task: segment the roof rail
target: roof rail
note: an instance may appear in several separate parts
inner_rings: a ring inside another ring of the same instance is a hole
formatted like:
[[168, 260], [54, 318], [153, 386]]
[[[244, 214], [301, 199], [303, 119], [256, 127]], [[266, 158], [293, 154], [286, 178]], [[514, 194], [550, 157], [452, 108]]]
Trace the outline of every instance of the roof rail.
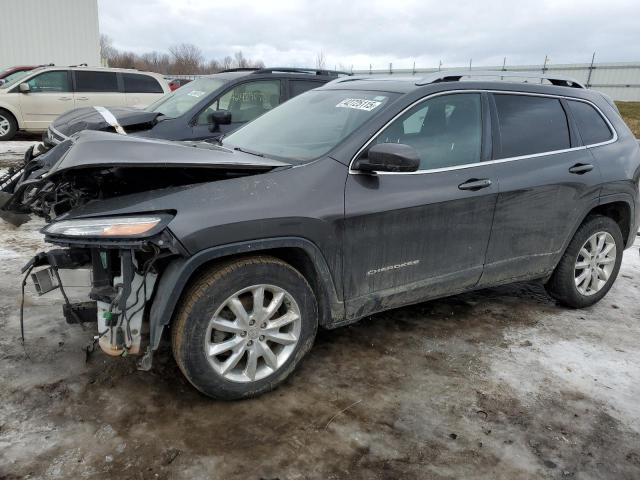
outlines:
[[552, 85], [579, 88], [586, 88], [583, 84], [572, 78], [561, 75], [551, 74], [540, 74], [533, 72], [526, 72], [493, 70], [479, 71], [461, 70], [451, 70], [435, 72], [424, 77], [417, 81], [416, 85], [420, 86], [434, 83], [455, 81], [459, 81], [464, 77], [501, 77], [501, 80], [505, 78], [530, 78], [549, 81]]
[[242, 67], [238, 68], [233, 68], [225, 69], [217, 73], [237, 72], [248, 71], [254, 71], [259, 70], [259, 68], [251, 67]]
[[250, 71], [255, 74], [279, 72], [286, 73], [299, 73], [315, 75], [329, 75], [333, 76], [344, 75], [352, 75], [352, 73], [343, 71], [323, 69], [306, 68], [288, 67], [270, 67], [268, 68], [235, 68], [223, 70], [221, 73], [230, 72], [235, 72]]

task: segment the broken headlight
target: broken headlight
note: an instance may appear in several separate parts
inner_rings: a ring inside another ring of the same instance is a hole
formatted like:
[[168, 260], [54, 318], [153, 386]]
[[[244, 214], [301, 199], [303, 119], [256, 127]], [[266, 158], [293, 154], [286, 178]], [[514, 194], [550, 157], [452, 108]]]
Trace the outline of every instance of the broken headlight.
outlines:
[[135, 238], [146, 237], [158, 233], [168, 222], [171, 218], [171, 215], [161, 214], [156, 215], [152, 215], [121, 217], [88, 218], [82, 219], [64, 220], [53, 223], [43, 228], [42, 232], [48, 235], [71, 237], [130, 238]]

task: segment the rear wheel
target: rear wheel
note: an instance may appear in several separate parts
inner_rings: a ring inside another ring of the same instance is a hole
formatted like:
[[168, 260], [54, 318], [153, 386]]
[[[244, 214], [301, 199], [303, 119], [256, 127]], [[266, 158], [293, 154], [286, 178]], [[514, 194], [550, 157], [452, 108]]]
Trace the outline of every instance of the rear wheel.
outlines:
[[172, 327], [172, 338], [174, 357], [185, 376], [200, 391], [211, 397], [228, 400], [255, 396], [275, 388], [290, 374], [311, 347], [317, 330], [317, 306], [313, 292], [303, 276], [289, 265], [276, 258], [262, 256], [238, 260], [208, 270], [195, 281], [186, 293]]
[[18, 128], [17, 122], [14, 116], [9, 112], [0, 108], [0, 141], [5, 140], [10, 140], [14, 137], [17, 132]]
[[606, 295], [616, 278], [621, 264], [624, 244], [621, 232], [617, 223], [609, 217], [599, 216], [594, 216], [589, 218], [580, 226], [546, 286], [547, 291], [560, 302], [575, 308], [587, 307], [597, 302]]

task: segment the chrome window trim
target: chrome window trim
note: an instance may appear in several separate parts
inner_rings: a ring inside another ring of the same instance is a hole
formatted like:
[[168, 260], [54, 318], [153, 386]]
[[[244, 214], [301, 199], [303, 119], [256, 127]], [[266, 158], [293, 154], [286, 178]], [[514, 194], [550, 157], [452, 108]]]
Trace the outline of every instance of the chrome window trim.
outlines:
[[[584, 99], [560, 95], [523, 92], [507, 90], [499, 90], [460, 89], [435, 93], [419, 99], [409, 105], [397, 114], [377, 131], [371, 137], [356, 153], [352, 158], [349, 164], [349, 169], [348, 173], [354, 175], [368, 175], [372, 173], [378, 175], [415, 175], [467, 169], [483, 165], [487, 165], [496, 164], [564, 153], [574, 151], [584, 150], [613, 143], [618, 140], [618, 136], [617, 132], [607, 117], [603, 113], [599, 107], [592, 102]], [[378, 171], [368, 172], [362, 172], [352, 169], [353, 163], [364, 150], [392, 123], [413, 107], [432, 98], [456, 93], [481, 93], [504, 94], [544, 97], [569, 100], [580, 101], [588, 104], [595, 108], [605, 121], [613, 135], [611, 139], [603, 142], [564, 149], [520, 156], [499, 159], [441, 168], [420, 170], [413, 172], [382, 172]]]

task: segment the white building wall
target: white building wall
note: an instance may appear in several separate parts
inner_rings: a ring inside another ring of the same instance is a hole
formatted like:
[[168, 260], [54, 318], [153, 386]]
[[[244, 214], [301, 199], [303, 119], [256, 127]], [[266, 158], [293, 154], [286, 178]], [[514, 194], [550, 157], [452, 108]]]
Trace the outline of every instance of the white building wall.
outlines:
[[23, 65], [33, 65], [53, 63], [57, 65], [71, 65], [86, 63], [90, 66], [100, 66], [98, 10], [97, 0], [0, 0], [0, 66]]

